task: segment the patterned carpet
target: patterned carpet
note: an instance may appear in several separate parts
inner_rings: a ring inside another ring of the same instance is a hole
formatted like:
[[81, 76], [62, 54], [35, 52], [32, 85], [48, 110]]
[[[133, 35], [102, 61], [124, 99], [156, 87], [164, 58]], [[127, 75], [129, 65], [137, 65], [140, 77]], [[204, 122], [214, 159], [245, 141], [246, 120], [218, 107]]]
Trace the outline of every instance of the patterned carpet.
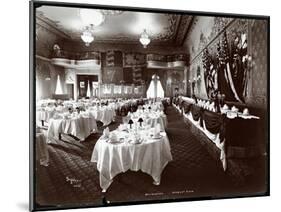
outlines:
[[[99, 133], [92, 135], [83, 142], [79, 143], [69, 136], [63, 135], [62, 140], [48, 146], [48, 150], [50, 155], [50, 163], [48, 167], [44, 167], [37, 164], [36, 173], [36, 200], [38, 207], [42, 207], [46, 208], [55, 206], [72, 207], [92, 205], [102, 205], [105, 203], [113, 203], [143, 201], [162, 199], [186, 198], [219, 196], [229, 196], [246, 195], [253, 192], [259, 192], [264, 188], [258, 185], [265, 181], [257, 180], [248, 180], [247, 184], [236, 186], [233, 182], [233, 177], [224, 172], [219, 160], [215, 160], [201, 144], [185, 123], [182, 118], [173, 107], [168, 107], [167, 112], [168, 123], [167, 132], [170, 142], [173, 159], [174, 160], [167, 165], [162, 174], [161, 185], [157, 186], [153, 185], [151, 176], [140, 172], [134, 172], [130, 171], [120, 174], [114, 178], [113, 182], [105, 194], [102, 193], [99, 184], [99, 173], [96, 168], [96, 164], [90, 162], [91, 155], [95, 144], [97, 140], [101, 135], [103, 128], [98, 122]], [[110, 130], [115, 129], [121, 122], [121, 117], [117, 117], [114, 123], [109, 126]], [[252, 176], [260, 175], [260, 173], [256, 173]]]

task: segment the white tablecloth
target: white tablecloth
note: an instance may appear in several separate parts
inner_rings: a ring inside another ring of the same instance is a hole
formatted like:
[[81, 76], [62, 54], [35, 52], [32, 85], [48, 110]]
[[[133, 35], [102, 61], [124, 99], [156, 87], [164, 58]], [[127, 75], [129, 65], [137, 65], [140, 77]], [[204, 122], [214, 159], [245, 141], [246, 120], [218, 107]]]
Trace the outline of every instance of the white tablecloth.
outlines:
[[160, 129], [161, 131], [165, 131], [165, 129], [167, 126], [167, 119], [166, 115], [162, 112], [158, 112], [152, 111], [151, 112], [145, 111], [144, 113], [142, 109], [138, 109], [136, 112], [128, 115], [128, 119], [132, 118], [131, 119], [135, 122], [134, 123], [140, 124], [136, 122], [139, 120], [137, 119], [142, 118], [143, 120], [143, 126], [148, 125], [153, 128], [154, 127], [159, 123], [160, 125]]
[[36, 161], [37, 159], [40, 163], [40, 165], [47, 166], [48, 166], [49, 162], [49, 155], [47, 147], [46, 138], [43, 133], [36, 133]]
[[48, 122], [49, 122], [49, 121], [54, 115], [56, 111], [54, 110], [39, 110], [37, 111], [36, 112], [36, 121], [39, 125], [39, 122], [41, 125], [41, 121]]
[[164, 115], [159, 115], [153, 116], [148, 119], [147, 124], [151, 125], [151, 127], [155, 127], [159, 122], [160, 125], [160, 129], [161, 131], [165, 131], [165, 129], [167, 125], [167, 120], [166, 115], [162, 114]]
[[93, 162], [97, 162], [97, 168], [100, 173], [100, 185], [104, 192], [105, 192], [113, 181], [113, 178], [118, 174], [124, 172], [128, 170], [137, 171], [139, 170], [152, 176], [155, 184], [160, 184], [161, 174], [168, 162], [172, 160], [169, 141], [167, 136], [165, 132], [161, 133], [161, 138], [155, 139], [151, 138], [148, 134], [146, 138], [142, 143], [138, 144], [133, 144], [129, 143], [130, 137], [128, 132], [115, 130], [119, 138], [121, 137], [125, 139], [123, 143], [113, 144], [108, 142], [102, 137], [98, 140], [94, 148], [91, 160]]
[[81, 114], [77, 116], [67, 119], [60, 118], [58, 119], [50, 119], [49, 127], [47, 132], [48, 142], [51, 143], [53, 139], [54, 138], [58, 138], [60, 133], [73, 135], [74, 136], [83, 141], [84, 140], [92, 133], [98, 131], [96, 122], [95, 118], [91, 115], [85, 115]]
[[96, 119], [97, 120], [102, 122], [104, 127], [108, 125], [113, 121], [114, 121], [115, 115], [115, 110], [112, 108], [108, 107], [104, 106], [106, 107], [96, 108], [98, 107], [92, 107], [88, 110]]

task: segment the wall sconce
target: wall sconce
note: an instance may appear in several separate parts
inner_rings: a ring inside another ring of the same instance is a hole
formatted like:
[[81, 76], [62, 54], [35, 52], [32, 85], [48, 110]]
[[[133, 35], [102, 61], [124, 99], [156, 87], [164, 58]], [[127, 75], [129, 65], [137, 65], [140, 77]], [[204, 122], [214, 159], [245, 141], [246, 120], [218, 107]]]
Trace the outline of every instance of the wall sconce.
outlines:
[[254, 63], [253, 60], [252, 56], [251, 55], [247, 55], [243, 57], [242, 62], [247, 65], [245, 66], [248, 68], [252, 68]]

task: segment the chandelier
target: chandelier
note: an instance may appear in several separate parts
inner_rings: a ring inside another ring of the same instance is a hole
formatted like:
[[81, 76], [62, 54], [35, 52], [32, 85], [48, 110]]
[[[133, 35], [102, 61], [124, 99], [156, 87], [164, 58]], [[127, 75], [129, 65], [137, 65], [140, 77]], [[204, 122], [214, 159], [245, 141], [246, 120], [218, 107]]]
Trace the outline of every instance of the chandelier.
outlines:
[[123, 11], [117, 10], [102, 10], [84, 9], [80, 9], [79, 11], [79, 15], [83, 25], [85, 28], [85, 29], [82, 33], [81, 38], [84, 42], [86, 46], [89, 46], [90, 44], [94, 39], [93, 35], [93, 31], [94, 27], [96, 27], [100, 25], [105, 21], [105, 17], [106, 15], [108, 16], [119, 15], [123, 13]]
[[142, 44], [144, 48], [147, 48], [147, 46], [150, 42], [151, 41], [148, 35], [148, 34], [145, 29], [144, 30], [141, 35], [139, 39], [140, 43]]
[[81, 38], [85, 44], [87, 46], [91, 45], [90, 44], [94, 39], [94, 38], [91, 31], [90, 27], [86, 27], [86, 28], [83, 32], [81, 36]]

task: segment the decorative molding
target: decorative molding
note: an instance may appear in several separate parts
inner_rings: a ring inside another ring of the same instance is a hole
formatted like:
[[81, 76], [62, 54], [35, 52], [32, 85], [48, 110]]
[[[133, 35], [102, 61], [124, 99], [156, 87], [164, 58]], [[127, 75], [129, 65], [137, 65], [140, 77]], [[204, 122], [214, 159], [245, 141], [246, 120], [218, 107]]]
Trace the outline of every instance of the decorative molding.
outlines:
[[51, 62], [51, 59], [47, 58], [43, 56], [37, 55], [35, 55], [36, 59], [39, 59], [47, 62]]
[[52, 58], [51, 61], [51, 63], [55, 65], [65, 67], [63, 68], [78, 69], [101, 69], [101, 65], [99, 60], [71, 60], [63, 58]]
[[[152, 45], [182, 45], [183, 42], [192, 19], [192, 16], [172, 14], [160, 14], [168, 18], [167, 19], [168, 25], [164, 29], [162, 33], [156, 34], [150, 34], [152, 41]], [[74, 40], [80, 40], [80, 36], [82, 32], [80, 29], [74, 30], [68, 30], [58, 21], [49, 19], [42, 11], [36, 11], [36, 21], [43, 27], [54, 33], [62, 38]], [[99, 42], [114, 43], [118, 42], [121, 43], [132, 43], [134, 44], [139, 43], [139, 35], [129, 36], [123, 33], [110, 37], [110, 36], [105, 38], [95, 34], [95, 42]]]
[[179, 24], [181, 16], [174, 14], [164, 14], [167, 18], [168, 16], [168, 21], [169, 25], [168, 26], [164, 28], [165, 32], [156, 36], [153, 36], [152, 34], [151, 38], [154, 39], [162, 41], [172, 40], [176, 35], [177, 29], [178, 26], [179, 28]]
[[169, 62], [153, 61], [147, 61], [147, 68], [160, 68], [164, 69], [175, 68], [179, 68], [183, 70], [184, 70], [185, 65], [186, 67], [186, 62], [184, 61], [179, 61]]
[[192, 16], [182, 15], [180, 20], [179, 22], [179, 26], [176, 28], [178, 29], [176, 35], [174, 39], [175, 40], [175, 44], [181, 46], [184, 42], [188, 33], [188, 31], [191, 26], [193, 17]]
[[62, 38], [71, 38], [68, 34], [60, 29], [56, 23], [46, 17], [42, 14], [41, 13], [43, 12], [37, 11], [36, 18], [36, 25], [40, 25], [39, 26], [44, 28], [52, 33], [53, 33]]
[[187, 61], [187, 55], [185, 54], [178, 54], [168, 55], [152, 54], [147, 54], [147, 61], [155, 61], [166, 62], [183, 61]]

